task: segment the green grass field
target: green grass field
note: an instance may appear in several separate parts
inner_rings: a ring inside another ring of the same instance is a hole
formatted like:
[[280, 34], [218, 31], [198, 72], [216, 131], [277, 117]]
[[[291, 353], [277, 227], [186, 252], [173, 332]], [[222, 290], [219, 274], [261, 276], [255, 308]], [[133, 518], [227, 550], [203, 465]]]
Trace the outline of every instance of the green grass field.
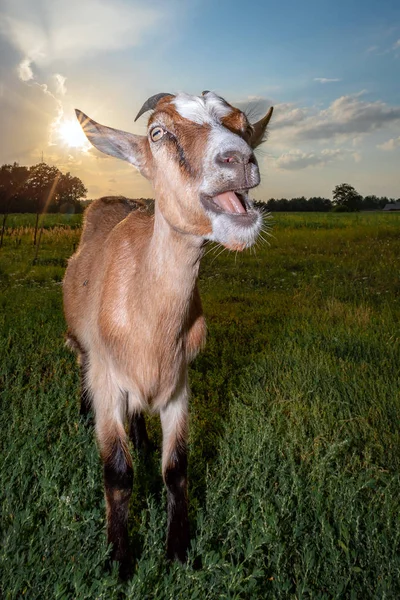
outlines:
[[[200, 286], [208, 325], [208, 345], [190, 369], [192, 391], [189, 473], [192, 546], [188, 565], [168, 564], [164, 557], [166, 522], [165, 497], [159, 467], [159, 452], [147, 469], [135, 459], [136, 478], [131, 505], [131, 539], [140, 553], [134, 577], [127, 584], [118, 582], [116, 570], [106, 572], [105, 517], [101, 467], [92, 431], [78, 419], [78, 372], [72, 355], [64, 348], [61, 284], [66, 261], [79, 240], [79, 217], [48, 216], [37, 261], [32, 243], [32, 221], [27, 215], [11, 216], [0, 258], [1, 445], [0, 462], [0, 598], [172, 599], [395, 599], [400, 597], [400, 359], [399, 347], [400, 283], [400, 215], [377, 213], [353, 214], [311, 214], [274, 215], [270, 246], [261, 242], [255, 251], [237, 255], [210, 249], [202, 263]], [[152, 440], [160, 444], [160, 426], [153, 418], [149, 423]]]

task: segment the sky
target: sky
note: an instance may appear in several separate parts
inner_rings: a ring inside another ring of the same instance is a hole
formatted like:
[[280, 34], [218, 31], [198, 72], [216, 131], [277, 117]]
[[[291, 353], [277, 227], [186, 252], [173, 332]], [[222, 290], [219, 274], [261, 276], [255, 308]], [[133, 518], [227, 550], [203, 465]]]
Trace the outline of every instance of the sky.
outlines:
[[107, 126], [142, 134], [146, 131], [146, 117], [133, 121], [144, 101], [153, 94], [161, 92], [201, 94], [204, 89], [215, 91], [233, 105], [251, 109], [256, 121], [271, 105], [275, 106], [268, 140], [257, 152], [262, 180], [252, 197], [259, 199], [320, 196], [331, 198], [334, 186], [345, 182], [354, 186], [360, 194], [400, 198], [400, 2], [396, 0], [297, 1], [181, 0], [0, 0], [0, 164], [16, 162], [29, 166], [42, 160], [80, 177], [88, 189], [88, 198], [120, 193], [130, 197], [152, 197], [150, 184], [129, 164], [104, 155], [85, 144], [76, 129], [74, 107]]

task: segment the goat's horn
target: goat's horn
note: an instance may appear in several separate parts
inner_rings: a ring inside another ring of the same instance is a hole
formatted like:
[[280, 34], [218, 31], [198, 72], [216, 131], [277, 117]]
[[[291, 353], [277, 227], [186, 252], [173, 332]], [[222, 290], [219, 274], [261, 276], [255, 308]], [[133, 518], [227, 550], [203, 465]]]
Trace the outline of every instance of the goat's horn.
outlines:
[[134, 121], [137, 121], [138, 118], [147, 111], [155, 109], [156, 106], [159, 101], [160, 100], [164, 97], [169, 96], [173, 96], [173, 94], [169, 93], [160, 93], [155, 95], [154, 95], [147, 99], [138, 113]]

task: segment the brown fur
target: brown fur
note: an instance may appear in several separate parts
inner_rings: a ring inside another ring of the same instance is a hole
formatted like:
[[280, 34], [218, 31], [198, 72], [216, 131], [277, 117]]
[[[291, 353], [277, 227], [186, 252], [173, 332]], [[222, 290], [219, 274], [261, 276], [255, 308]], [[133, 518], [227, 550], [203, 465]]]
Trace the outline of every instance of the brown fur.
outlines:
[[[194, 358], [205, 342], [206, 329], [196, 282], [202, 249], [199, 239], [189, 235], [183, 236], [170, 228], [156, 207], [156, 215], [151, 215], [144, 205], [122, 198], [103, 198], [93, 203], [87, 211], [80, 245], [75, 255], [70, 259], [64, 281], [64, 304], [70, 343], [78, 353], [84, 355], [88, 366], [85, 377], [92, 396], [96, 420], [96, 431], [104, 468], [108, 542], [113, 546], [112, 558], [120, 563], [120, 574], [125, 577], [130, 573], [131, 561], [127, 528], [128, 507], [132, 484], [132, 462], [129, 454], [124, 423], [126, 407], [132, 419], [144, 409], [160, 411], [163, 430], [163, 474], [168, 490], [168, 522], [167, 555], [184, 560], [189, 542], [187, 511], [186, 447], [187, 429], [187, 363]], [[143, 423], [143, 434], [147, 437]]]
[[[182, 118], [166, 97], [160, 102], [156, 112], [149, 119], [149, 129], [162, 116], [172, 134], [166, 138], [166, 158], [172, 156], [173, 160], [169, 161], [168, 168], [163, 173], [163, 177], [158, 180], [157, 175], [153, 182], [159, 207], [168, 222], [173, 224], [179, 230], [199, 236], [205, 236], [210, 234], [212, 227], [209, 219], [199, 205], [197, 191], [202, 169], [203, 155], [210, 129], [209, 125], [199, 125]], [[182, 197], [182, 180], [185, 180], [187, 193]]]
[[243, 137], [246, 133], [250, 125], [246, 117], [243, 112], [236, 108], [232, 107], [231, 113], [225, 117], [222, 118], [222, 124], [231, 131]]
[[[205, 325], [196, 283], [201, 248], [187, 239], [186, 248], [182, 249], [182, 242], [173, 232], [168, 243], [169, 257], [160, 257], [160, 264], [154, 264], [154, 256], [151, 250], [154, 225], [154, 217], [133, 208], [124, 198], [112, 203], [106, 198], [93, 203], [87, 213], [81, 243], [76, 254], [70, 259], [64, 282], [64, 301], [66, 318], [72, 335], [80, 346], [90, 354], [94, 343], [103, 357], [110, 357], [115, 367], [137, 386], [141, 399], [151, 408], [157, 408], [169, 399], [175, 388], [188, 358], [193, 358], [205, 343]], [[187, 258], [183, 273], [176, 269], [176, 261], [181, 262], [183, 251]], [[183, 290], [177, 283], [182, 280]]]
[[[83, 389], [82, 400], [94, 408], [96, 429], [104, 470], [108, 541], [113, 545], [111, 558], [119, 561], [122, 573], [127, 574], [131, 565], [127, 523], [133, 473], [125, 425], [126, 416], [131, 420], [131, 435], [137, 449], [149, 447], [142, 411], [159, 411], [163, 433], [162, 469], [167, 490], [168, 514], [167, 556], [184, 561], [189, 545], [189, 529], [187, 504], [188, 364], [205, 344], [206, 329], [197, 282], [204, 237], [213, 234], [212, 216], [203, 207], [201, 200], [204, 171], [215, 176], [211, 185], [223, 186], [224, 177], [236, 188], [248, 171], [253, 173], [253, 187], [260, 179], [249, 147], [235, 137], [246, 167], [240, 164], [230, 165], [228, 172], [217, 166], [215, 146], [210, 157], [206, 151], [212, 125], [198, 124], [181, 117], [168, 96], [161, 99], [149, 120], [149, 136], [139, 136], [106, 127], [77, 111], [77, 115], [88, 138], [100, 151], [130, 161], [153, 183], [156, 199], [154, 211], [141, 202], [119, 197], [106, 197], [94, 202], [86, 212], [81, 240], [77, 251], [69, 261], [64, 280], [64, 307], [70, 345], [81, 357]], [[251, 126], [242, 112], [232, 106], [230, 114], [222, 119], [222, 125], [245, 139]], [[243, 238], [223, 238], [225, 246], [237, 250], [246, 247]], [[151, 139], [151, 127], [160, 123], [164, 132], [161, 141]]]

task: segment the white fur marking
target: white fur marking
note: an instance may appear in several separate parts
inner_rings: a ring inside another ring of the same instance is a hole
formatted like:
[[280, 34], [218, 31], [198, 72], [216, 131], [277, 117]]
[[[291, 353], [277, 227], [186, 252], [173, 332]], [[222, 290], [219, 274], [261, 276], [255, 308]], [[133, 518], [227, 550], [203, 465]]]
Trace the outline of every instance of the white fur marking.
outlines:
[[252, 226], [243, 227], [238, 223], [234, 222], [230, 216], [225, 214], [218, 214], [208, 211], [207, 211], [212, 223], [212, 233], [207, 236], [207, 239], [224, 244], [230, 245], [243, 244], [246, 248], [252, 246], [255, 242], [261, 229], [262, 223], [262, 218], [261, 213], [257, 213], [257, 218], [255, 222]]
[[[209, 196], [209, 189], [213, 190], [223, 183], [224, 189], [229, 189], [231, 184], [234, 189], [235, 177], [235, 173], [227, 168], [223, 174], [219, 173], [216, 180], [213, 179], [215, 173], [214, 160], [217, 153], [224, 152], [229, 150], [243, 152], [244, 155], [250, 151], [248, 144], [239, 136], [231, 132], [220, 125], [212, 128], [208, 138], [208, 144], [205, 153], [205, 176], [200, 191]], [[262, 224], [262, 217], [259, 212], [249, 209], [258, 214], [253, 225], [241, 225], [240, 216], [231, 215], [224, 213], [217, 213], [210, 211], [206, 211], [212, 225], [212, 232], [206, 236], [206, 239], [228, 245], [242, 244], [246, 247], [253, 245], [259, 234]], [[254, 164], [251, 168], [258, 169]]]
[[216, 94], [211, 92], [203, 97], [192, 96], [185, 93], [181, 93], [176, 96], [172, 102], [175, 106], [178, 113], [184, 118], [201, 125], [206, 123], [213, 124], [219, 121], [224, 117], [230, 114], [231, 108], [224, 103]]
[[182, 388], [176, 390], [169, 402], [160, 411], [160, 415], [163, 437], [162, 468], [164, 473], [171, 457], [170, 451], [181, 439], [186, 437], [186, 425], [188, 417], [188, 391], [186, 378]]

